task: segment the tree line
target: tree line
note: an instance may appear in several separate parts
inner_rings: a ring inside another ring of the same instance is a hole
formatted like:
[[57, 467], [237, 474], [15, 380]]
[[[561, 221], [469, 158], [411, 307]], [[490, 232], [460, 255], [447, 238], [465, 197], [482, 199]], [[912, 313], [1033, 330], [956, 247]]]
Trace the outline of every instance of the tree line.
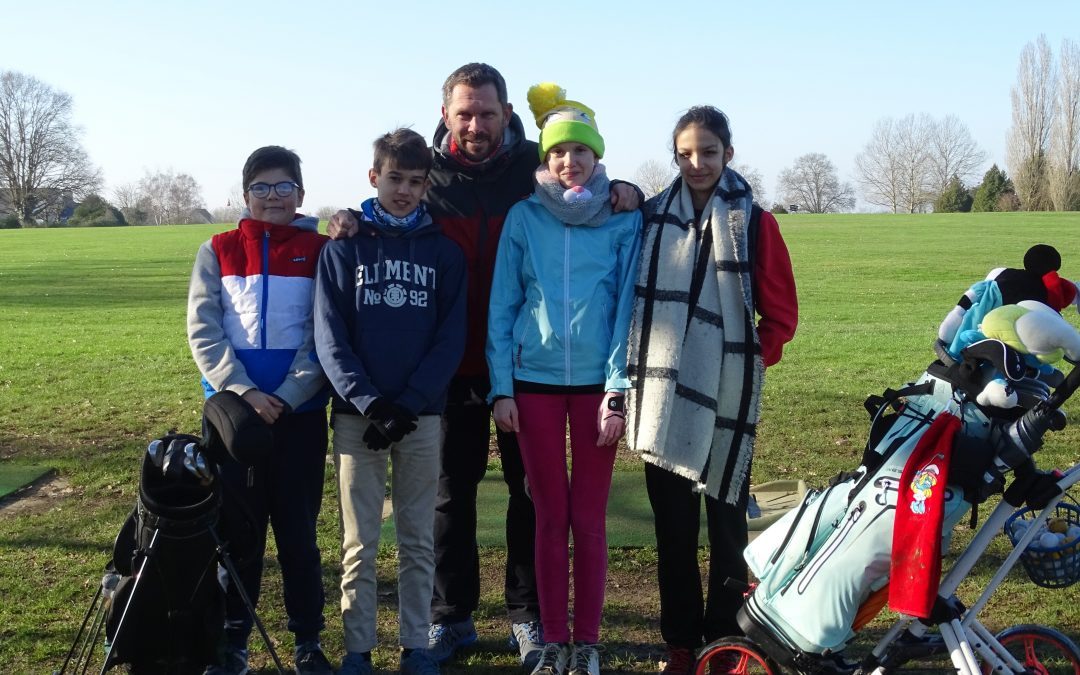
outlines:
[[[859, 194], [866, 203], [897, 213], [1029, 210], [1080, 210], [1080, 47], [1076, 41], [1064, 39], [1056, 58], [1044, 35], [1023, 48], [1017, 70], [1017, 79], [1011, 90], [1012, 122], [1008, 134], [1007, 159], [1013, 178], [995, 163], [975, 182], [988, 157], [972, 137], [966, 125], [954, 114], [939, 119], [925, 113], [879, 119], [862, 151], [855, 158], [855, 184], [841, 180], [834, 164], [824, 153], [812, 152], [799, 157], [778, 175], [778, 200], [771, 205], [774, 212], [785, 212], [791, 208], [812, 213], [851, 211]], [[635, 178], [648, 196], [657, 193], [669, 183], [671, 172], [652, 159], [641, 165]], [[749, 179], [758, 202], [766, 204], [764, 191], [758, 189], [760, 174], [745, 166], [736, 168]]]
[[[939, 119], [925, 113], [878, 120], [861, 152], [855, 158], [855, 185], [840, 178], [834, 163], [822, 152], [806, 153], [780, 172], [774, 211], [783, 212], [790, 208], [813, 213], [843, 212], [855, 207], [857, 193], [866, 203], [895, 212], [1030, 210], [1080, 210], [1080, 44], [1065, 38], [1056, 56], [1043, 34], [1022, 49], [1011, 95], [1012, 114], [1006, 157], [1011, 176], [994, 164], [976, 184], [977, 173], [987, 159], [964, 123], [952, 114]], [[62, 222], [87, 226], [232, 221], [238, 217], [244, 203], [239, 186], [234, 189], [227, 205], [206, 213], [199, 183], [188, 174], [171, 171], [147, 171], [140, 180], [114, 188], [109, 202], [101, 194], [103, 178], [80, 144], [81, 129], [71, 121], [72, 97], [33, 77], [14, 71], [1, 71], [0, 76], [0, 227], [22, 227]], [[674, 174], [673, 168], [651, 159], [640, 166], [634, 179], [648, 196], [666, 188]], [[742, 163], [733, 166], [750, 182], [759, 203], [767, 203], [763, 179], [753, 167]], [[325, 206], [320, 215], [334, 212]]]

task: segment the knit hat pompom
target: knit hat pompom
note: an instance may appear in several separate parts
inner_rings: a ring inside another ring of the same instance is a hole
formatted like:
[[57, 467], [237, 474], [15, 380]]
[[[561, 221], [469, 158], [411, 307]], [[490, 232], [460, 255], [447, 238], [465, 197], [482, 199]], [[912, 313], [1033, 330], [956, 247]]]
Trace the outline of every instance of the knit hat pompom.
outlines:
[[605, 148], [603, 140], [598, 131], [593, 110], [580, 102], [567, 99], [565, 89], [554, 83], [546, 82], [530, 87], [527, 94], [530, 109], [538, 126], [541, 130], [539, 146], [541, 162], [545, 158], [549, 150], [556, 145], [566, 142], [575, 142], [583, 144], [593, 150], [598, 157], [603, 157]]

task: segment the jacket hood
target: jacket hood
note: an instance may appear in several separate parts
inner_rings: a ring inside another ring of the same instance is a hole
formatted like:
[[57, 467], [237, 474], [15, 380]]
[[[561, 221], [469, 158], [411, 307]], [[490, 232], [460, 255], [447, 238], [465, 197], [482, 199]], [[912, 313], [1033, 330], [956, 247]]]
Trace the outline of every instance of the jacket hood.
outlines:
[[502, 167], [509, 158], [515, 156], [527, 141], [523, 124], [520, 118], [516, 113], [512, 113], [510, 123], [505, 131], [502, 144], [493, 156], [481, 163], [470, 165], [463, 164], [453, 157], [449, 151], [450, 133], [444, 122], [440, 117], [432, 142], [433, 153], [437, 162], [450, 165], [455, 170], [468, 174], [481, 175], [488, 173], [497, 167]]

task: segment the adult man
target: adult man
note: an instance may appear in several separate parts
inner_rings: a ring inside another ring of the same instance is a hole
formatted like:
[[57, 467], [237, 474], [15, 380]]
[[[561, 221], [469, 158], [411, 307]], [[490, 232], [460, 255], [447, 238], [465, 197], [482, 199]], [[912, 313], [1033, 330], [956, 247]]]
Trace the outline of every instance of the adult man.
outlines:
[[[533, 192], [533, 177], [540, 160], [537, 144], [526, 139], [521, 119], [511, 109], [503, 76], [488, 64], [469, 63], [452, 72], [443, 85], [442, 115], [433, 140], [434, 163], [427, 200], [433, 219], [465, 252], [468, 268], [466, 353], [450, 385], [445, 415], [445, 436], [435, 518], [436, 569], [428, 652], [439, 662], [449, 659], [457, 649], [478, 640], [471, 617], [479, 602], [479, 562], [476, 540], [476, 488], [485, 474], [490, 436], [490, 411], [484, 400], [490, 388], [484, 354], [492, 273], [503, 221], [510, 206]], [[511, 625], [511, 644], [519, 649], [522, 664], [531, 669], [539, 656], [542, 640], [534, 567], [535, 510], [526, 491], [524, 469], [515, 435], [498, 432], [497, 442], [509, 498], [506, 520], [507, 558], [505, 580], [505, 598]], [[641, 197], [633, 185], [618, 183], [611, 187], [615, 210], [637, 209]], [[335, 239], [355, 233], [355, 223], [346, 210], [332, 217], [328, 231]]]

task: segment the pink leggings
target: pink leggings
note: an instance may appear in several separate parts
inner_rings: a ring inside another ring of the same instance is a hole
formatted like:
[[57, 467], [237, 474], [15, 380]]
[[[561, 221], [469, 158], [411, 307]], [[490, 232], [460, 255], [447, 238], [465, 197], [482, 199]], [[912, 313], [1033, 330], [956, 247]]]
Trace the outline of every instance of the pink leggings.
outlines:
[[[574, 617], [573, 640], [592, 644], [598, 641], [607, 572], [606, 509], [617, 445], [597, 446], [597, 416], [604, 394], [519, 394], [515, 396], [520, 422], [518, 437], [530, 492], [536, 511], [535, 565], [541, 616], [546, 642], [569, 642], [569, 534], [573, 532]], [[572, 469], [568, 476], [565, 430], [569, 417]]]

